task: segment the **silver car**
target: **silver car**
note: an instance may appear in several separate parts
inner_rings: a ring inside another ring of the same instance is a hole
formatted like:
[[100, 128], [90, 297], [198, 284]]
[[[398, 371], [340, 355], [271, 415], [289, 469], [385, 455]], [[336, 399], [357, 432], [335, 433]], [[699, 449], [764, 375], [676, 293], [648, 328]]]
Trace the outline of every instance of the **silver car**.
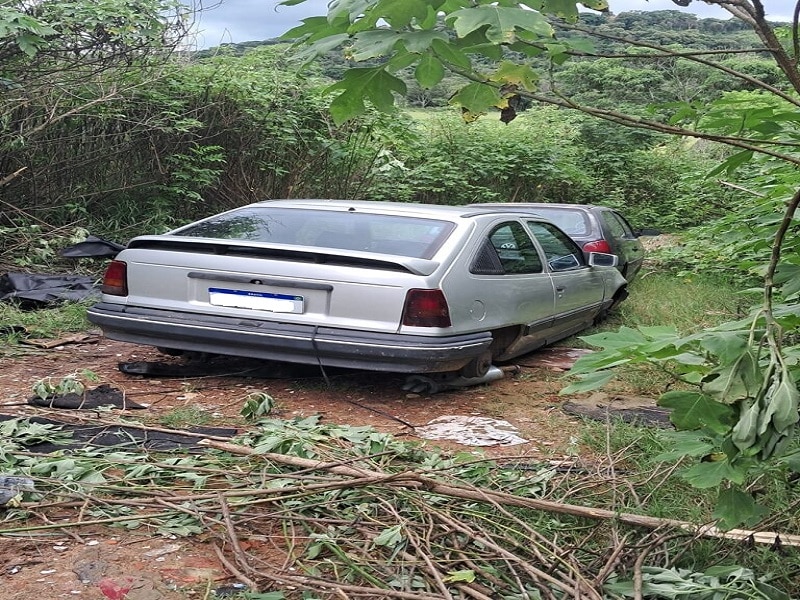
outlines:
[[598, 252], [585, 257], [580, 247], [552, 223], [532, 213], [494, 208], [441, 206], [385, 202], [330, 200], [279, 200], [262, 202], [225, 212], [164, 234], [135, 237], [109, 266], [104, 277], [102, 300], [87, 311], [89, 320], [101, 327], [107, 338], [157, 347], [169, 353], [192, 352], [253, 357], [288, 362], [401, 373], [456, 373], [461, 377], [482, 377], [494, 362], [509, 360], [587, 328], [627, 295], [626, 282], [615, 267], [616, 257]]

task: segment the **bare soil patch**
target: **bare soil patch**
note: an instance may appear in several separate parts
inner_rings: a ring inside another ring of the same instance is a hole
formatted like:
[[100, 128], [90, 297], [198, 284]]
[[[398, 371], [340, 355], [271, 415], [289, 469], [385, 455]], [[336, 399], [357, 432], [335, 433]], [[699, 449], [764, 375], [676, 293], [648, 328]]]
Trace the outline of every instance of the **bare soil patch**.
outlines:
[[[0, 411], [3, 415], [36, 416], [89, 425], [122, 416], [161, 428], [183, 408], [202, 412], [209, 418], [204, 426], [243, 429], [248, 427], [240, 412], [247, 395], [253, 392], [264, 392], [275, 398], [274, 416], [290, 419], [299, 416], [319, 415], [331, 423], [368, 426], [404, 439], [419, 439], [416, 429], [441, 416], [456, 415], [502, 419], [513, 426], [526, 443], [475, 448], [452, 442], [423, 442], [450, 451], [477, 450], [492, 456], [520, 456], [532, 460], [563, 460], [576, 451], [575, 440], [579, 433], [580, 419], [561, 410], [561, 378], [571, 359], [562, 352], [550, 350], [523, 358], [502, 379], [485, 385], [428, 395], [403, 391], [404, 375], [358, 372], [322, 374], [312, 369], [286, 379], [279, 370], [256, 377], [239, 376], [146, 377], [121, 373], [118, 363], [146, 361], [176, 361], [149, 348], [109, 341], [98, 335], [84, 335], [50, 348], [27, 346], [8, 350], [0, 362]], [[32, 532], [0, 537], [0, 582], [5, 600], [26, 600], [37, 597], [130, 600], [171, 600], [214, 597], [213, 592], [233, 591], [236, 581], [202, 537], [171, 539], [101, 527], [82, 527], [79, 534], [66, 529], [56, 533], [39, 534]], [[49, 377], [55, 381], [85, 368], [98, 376], [97, 384], [119, 390], [127, 400], [147, 408], [108, 411], [30, 406], [34, 383]]]

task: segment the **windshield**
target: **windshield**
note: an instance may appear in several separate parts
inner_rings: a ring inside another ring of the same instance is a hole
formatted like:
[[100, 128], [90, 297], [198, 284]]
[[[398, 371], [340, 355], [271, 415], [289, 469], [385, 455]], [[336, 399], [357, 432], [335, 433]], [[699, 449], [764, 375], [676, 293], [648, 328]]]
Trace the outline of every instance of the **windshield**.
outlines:
[[238, 240], [308, 247], [347, 250], [429, 259], [436, 253], [455, 227], [452, 222], [426, 218], [354, 212], [252, 206], [222, 214], [173, 231], [170, 235], [231, 240]]

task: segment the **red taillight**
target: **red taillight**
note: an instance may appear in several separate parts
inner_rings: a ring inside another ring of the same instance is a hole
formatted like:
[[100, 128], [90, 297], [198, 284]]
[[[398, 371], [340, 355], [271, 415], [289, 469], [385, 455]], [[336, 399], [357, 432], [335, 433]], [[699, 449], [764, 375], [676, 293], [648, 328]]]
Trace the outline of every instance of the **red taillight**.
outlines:
[[447, 301], [442, 291], [437, 289], [410, 289], [407, 294], [402, 322], [403, 326], [424, 327], [450, 327], [451, 323]]
[[110, 263], [105, 272], [101, 289], [102, 293], [111, 295], [124, 296], [128, 296], [127, 279], [127, 263], [115, 260]]
[[583, 245], [583, 250], [588, 253], [589, 252], [598, 252], [602, 253], [613, 254], [613, 253], [607, 241], [605, 240], [598, 240], [589, 242]]

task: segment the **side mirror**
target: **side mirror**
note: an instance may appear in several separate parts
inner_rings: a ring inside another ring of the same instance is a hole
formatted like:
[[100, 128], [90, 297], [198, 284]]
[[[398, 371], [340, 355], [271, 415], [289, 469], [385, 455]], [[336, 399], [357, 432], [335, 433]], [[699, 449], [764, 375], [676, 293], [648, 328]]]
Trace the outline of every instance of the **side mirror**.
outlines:
[[589, 253], [588, 263], [590, 266], [609, 267], [615, 267], [619, 264], [619, 260], [616, 255], [596, 252]]

